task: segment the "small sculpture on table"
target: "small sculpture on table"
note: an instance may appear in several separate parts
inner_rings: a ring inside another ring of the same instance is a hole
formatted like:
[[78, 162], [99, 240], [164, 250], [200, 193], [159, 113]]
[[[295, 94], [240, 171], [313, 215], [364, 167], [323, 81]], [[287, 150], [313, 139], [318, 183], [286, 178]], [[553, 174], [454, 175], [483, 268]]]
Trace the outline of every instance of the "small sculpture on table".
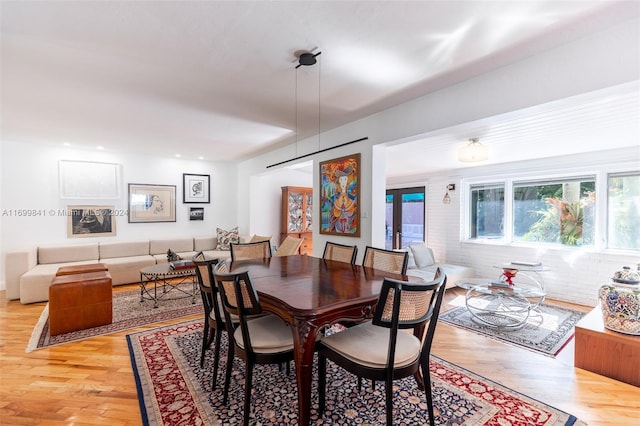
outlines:
[[519, 269], [509, 268], [505, 267], [504, 269], [503, 267], [503, 273], [501, 277], [500, 278], [501, 281], [506, 282], [509, 286], [513, 286], [514, 284], [512, 280], [517, 274], [518, 270]]

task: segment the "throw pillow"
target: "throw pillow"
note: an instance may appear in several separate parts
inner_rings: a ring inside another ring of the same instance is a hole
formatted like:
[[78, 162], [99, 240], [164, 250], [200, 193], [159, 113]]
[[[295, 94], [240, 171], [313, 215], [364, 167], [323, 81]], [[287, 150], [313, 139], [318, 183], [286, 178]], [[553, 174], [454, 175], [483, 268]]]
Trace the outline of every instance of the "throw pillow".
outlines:
[[252, 243], [258, 242], [269, 241], [271, 240], [272, 236], [264, 236], [256, 235], [254, 234], [249, 242]]
[[409, 246], [413, 254], [415, 262], [418, 268], [422, 268], [430, 266], [434, 264], [435, 262], [430, 251], [425, 244], [422, 243], [418, 244], [413, 244]]
[[216, 250], [230, 250], [230, 244], [232, 243], [236, 244], [240, 242], [239, 241], [238, 227], [237, 226], [228, 231], [220, 228], [216, 228], [217, 240], [217, 245]]

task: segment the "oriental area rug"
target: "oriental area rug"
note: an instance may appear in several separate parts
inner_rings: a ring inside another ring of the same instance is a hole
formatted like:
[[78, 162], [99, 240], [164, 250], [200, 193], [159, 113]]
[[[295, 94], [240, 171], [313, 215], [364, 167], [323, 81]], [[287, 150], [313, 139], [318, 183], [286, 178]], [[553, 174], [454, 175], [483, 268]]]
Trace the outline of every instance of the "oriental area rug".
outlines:
[[[157, 309], [153, 307], [153, 301], [146, 299], [140, 302], [140, 290], [127, 290], [113, 293], [113, 320], [111, 324], [86, 329], [52, 336], [49, 332], [49, 304], [46, 305], [32, 333], [26, 352], [28, 353], [38, 349], [85, 339], [96, 336], [103, 335], [196, 314], [204, 314], [201, 297], [198, 291], [193, 305], [191, 297], [174, 298], [169, 292], [167, 297], [159, 301]], [[183, 290], [190, 291], [192, 283], [179, 285]]]
[[[222, 398], [227, 347], [226, 333], [222, 337], [219, 375], [217, 388], [212, 391], [212, 352], [208, 352], [204, 366], [200, 367], [203, 322], [194, 320], [127, 335], [133, 370], [136, 381], [143, 425], [201, 425], [206, 426], [242, 424], [244, 395], [244, 362], [238, 359], [234, 361], [228, 406], [223, 405]], [[530, 398], [432, 355], [431, 367], [436, 425], [585, 425], [569, 414]], [[357, 389], [357, 378], [329, 362], [327, 374], [327, 411], [321, 415], [317, 411], [317, 403], [312, 404], [311, 423], [315, 425], [385, 425], [385, 385], [379, 383], [373, 391], [369, 383], [365, 384], [361, 393]], [[276, 365], [256, 365], [254, 369], [250, 424], [263, 425], [297, 425], [297, 392], [294, 372], [288, 375]], [[419, 390], [413, 377], [394, 382], [394, 424], [415, 425], [429, 424], [424, 392]], [[317, 402], [317, 375], [315, 371], [312, 386], [312, 401]]]
[[479, 333], [496, 340], [524, 348], [554, 358], [570, 340], [574, 334], [576, 323], [587, 313], [548, 304], [541, 304], [531, 312], [529, 318], [523, 327], [516, 329], [505, 329], [483, 325], [474, 320], [465, 306], [460, 306], [440, 314], [439, 320], [445, 323]]

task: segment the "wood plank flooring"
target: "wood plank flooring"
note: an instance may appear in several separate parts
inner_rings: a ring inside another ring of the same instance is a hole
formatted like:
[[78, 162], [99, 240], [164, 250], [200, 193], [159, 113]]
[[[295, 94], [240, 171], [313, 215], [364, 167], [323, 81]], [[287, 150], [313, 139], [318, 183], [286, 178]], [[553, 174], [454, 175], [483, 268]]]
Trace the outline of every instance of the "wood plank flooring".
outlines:
[[[125, 334], [177, 322], [171, 321], [35, 351], [27, 354], [25, 350], [32, 330], [46, 303], [23, 305], [18, 301], [7, 301], [3, 290], [0, 295], [0, 425], [141, 425], [141, 419]], [[571, 343], [554, 359], [501, 343], [479, 335], [441, 323], [438, 327], [432, 352], [436, 355], [529, 396], [575, 415], [591, 425], [640, 425], [640, 388], [610, 379], [573, 367], [573, 344]], [[449, 289], [446, 295], [446, 309], [460, 303], [463, 294], [460, 289]], [[134, 288], [131, 286], [119, 286], [116, 291]]]

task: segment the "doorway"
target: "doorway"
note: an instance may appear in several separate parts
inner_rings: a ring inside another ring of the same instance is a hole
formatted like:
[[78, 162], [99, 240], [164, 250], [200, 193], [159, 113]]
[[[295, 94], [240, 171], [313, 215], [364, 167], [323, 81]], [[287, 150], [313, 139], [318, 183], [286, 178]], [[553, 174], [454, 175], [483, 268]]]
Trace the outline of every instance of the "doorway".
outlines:
[[423, 242], [425, 237], [424, 233], [425, 215], [425, 187], [415, 187], [411, 188], [393, 189], [386, 190], [385, 237], [385, 249], [397, 249], [405, 247], [415, 242]]

